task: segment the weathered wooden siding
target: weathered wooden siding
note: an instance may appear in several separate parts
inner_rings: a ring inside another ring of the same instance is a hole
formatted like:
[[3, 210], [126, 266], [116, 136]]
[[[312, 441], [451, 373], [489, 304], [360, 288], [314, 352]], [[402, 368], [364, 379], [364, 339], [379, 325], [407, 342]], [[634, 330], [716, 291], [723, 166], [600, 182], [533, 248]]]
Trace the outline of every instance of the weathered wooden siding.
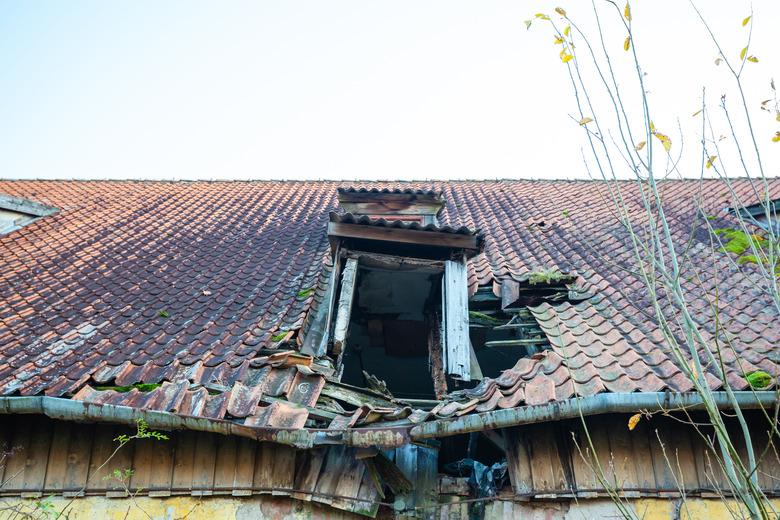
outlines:
[[[532, 425], [510, 429], [506, 433], [510, 479], [515, 493], [524, 497], [550, 498], [555, 497], [593, 497], [605, 495], [605, 485], [594, 468], [601, 467], [609, 485], [627, 497], [654, 496], [678, 497], [683, 489], [688, 496], [715, 496], [723, 489], [728, 496], [728, 482], [703, 440], [692, 427], [670, 418], [655, 416], [649, 421], [643, 418], [632, 432], [627, 426], [628, 415], [593, 416], [587, 419], [591, 448], [580, 420]], [[780, 495], [780, 464], [771, 448], [759, 466], [758, 475], [760, 484], [769, 495]], [[753, 415], [753, 440], [756, 453], [763, 453], [767, 443], [767, 436], [762, 425], [769, 429], [764, 419]], [[745, 454], [744, 443], [738, 449]], [[740, 437], [735, 430], [734, 438]]]
[[166, 441], [146, 439], [134, 440], [121, 449], [104, 465], [119, 444], [113, 440], [120, 434], [135, 434], [131, 428], [100, 424], [82, 424], [52, 420], [42, 416], [7, 416], [0, 416], [0, 443], [13, 452], [0, 467], [0, 496], [38, 497], [51, 495], [72, 496], [81, 494], [120, 497], [126, 494], [124, 486], [110, 475], [116, 469], [133, 471], [128, 488], [133, 492], [140, 488], [140, 495], [159, 497], [182, 495], [203, 496], [222, 495], [243, 496], [257, 494], [292, 496], [299, 500], [319, 502], [340, 509], [367, 515], [376, 515], [379, 494], [364, 461], [355, 457], [354, 449], [337, 446], [307, 450], [297, 450], [286, 446], [194, 431], [166, 432], [171, 438]]

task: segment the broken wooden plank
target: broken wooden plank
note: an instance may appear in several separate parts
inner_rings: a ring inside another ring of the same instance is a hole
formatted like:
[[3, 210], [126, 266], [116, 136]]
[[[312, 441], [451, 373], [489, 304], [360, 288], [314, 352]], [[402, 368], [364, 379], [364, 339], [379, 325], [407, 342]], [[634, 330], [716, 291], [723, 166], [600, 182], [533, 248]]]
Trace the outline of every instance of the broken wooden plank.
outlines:
[[326, 355], [328, 342], [330, 334], [332, 312], [335, 301], [336, 288], [340, 272], [340, 245], [337, 244], [334, 251], [333, 258], [333, 267], [332, 267], [325, 296], [319, 306], [313, 323], [306, 335], [301, 348], [301, 353], [310, 355], [316, 358]]
[[466, 381], [471, 381], [471, 362], [469, 331], [468, 298], [468, 287], [465, 261], [445, 261], [445, 271], [442, 281], [443, 311], [444, 364], [446, 372], [454, 378]]
[[435, 395], [440, 400], [444, 398], [448, 392], [446, 377], [444, 369], [444, 356], [442, 342], [442, 332], [440, 327], [441, 319], [438, 313], [434, 312], [427, 316], [428, 327], [429, 331], [428, 336], [428, 350]]
[[343, 350], [348, 330], [351, 314], [352, 305], [354, 298], [355, 285], [357, 274], [358, 260], [354, 258], [347, 258], [342, 275], [341, 288], [336, 314], [336, 319], [334, 328], [333, 343], [332, 349], [334, 354], [340, 354]]
[[396, 495], [407, 493], [413, 489], [413, 484], [393, 461], [390, 460], [384, 453], [380, 452], [377, 456], [372, 459], [377, 471], [381, 478], [383, 483]]
[[338, 382], [328, 381], [322, 389], [321, 394], [331, 398], [336, 399], [355, 406], [369, 405], [383, 408], [396, 407], [398, 406], [389, 399], [376, 392], [372, 392], [368, 390]]
[[527, 339], [499, 340], [488, 341], [484, 343], [485, 348], [500, 348], [520, 346], [540, 346], [549, 345], [549, 341], [545, 338], [529, 338]]

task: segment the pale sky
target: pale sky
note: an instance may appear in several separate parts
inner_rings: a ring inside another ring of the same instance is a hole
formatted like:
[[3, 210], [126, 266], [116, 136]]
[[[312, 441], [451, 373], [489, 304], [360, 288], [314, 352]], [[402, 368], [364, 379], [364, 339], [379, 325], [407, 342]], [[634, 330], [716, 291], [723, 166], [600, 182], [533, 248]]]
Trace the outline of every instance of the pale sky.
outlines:
[[[574, 106], [565, 71], [549, 31], [535, 24], [527, 31], [523, 21], [562, 5], [574, 19], [588, 19], [592, 9], [587, 1], [402, 0], [220, 1], [0, 1], [0, 178], [223, 179], [422, 179], [503, 178], [580, 178], [586, 176], [579, 153], [583, 140], [577, 124], [570, 119]], [[689, 3], [683, 0], [636, 0], [632, 2], [637, 49], [644, 64], [657, 123], [678, 143], [676, 126], [678, 117], [691, 152], [695, 152], [697, 121], [690, 116], [699, 108], [701, 88], [706, 85], [714, 106], [723, 91], [735, 99], [724, 68], [713, 65], [717, 53]], [[780, 84], [780, 53], [777, 48], [780, 1], [753, 0], [754, 24], [751, 51], [760, 61], [748, 64], [746, 84], [759, 142], [770, 174], [780, 173], [780, 143], [770, 142], [780, 124], [757, 108], [770, 95], [769, 80], [773, 75]], [[739, 0], [698, 0], [698, 5], [735, 61], [748, 33], [741, 23], [752, 4]], [[618, 30], [606, 42], [622, 52], [623, 36]], [[693, 159], [685, 173], [699, 174]]]

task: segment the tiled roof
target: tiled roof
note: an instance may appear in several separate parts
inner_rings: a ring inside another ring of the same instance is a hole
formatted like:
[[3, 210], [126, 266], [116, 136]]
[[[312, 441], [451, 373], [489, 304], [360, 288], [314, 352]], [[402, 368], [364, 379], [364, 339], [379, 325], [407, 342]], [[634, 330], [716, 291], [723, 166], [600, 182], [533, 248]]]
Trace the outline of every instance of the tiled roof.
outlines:
[[[261, 349], [278, 346], [280, 332], [299, 329], [313, 300], [323, 297], [316, 287], [329, 253], [326, 231], [330, 211], [337, 209], [336, 190], [349, 184], [325, 182], [214, 182], [0, 181], [0, 192], [54, 206], [62, 211], [0, 238], [0, 395], [75, 395], [86, 400], [114, 399], [156, 409], [200, 409], [199, 414], [238, 417], [273, 426], [276, 419], [270, 406], [254, 407], [241, 402], [261, 394], [300, 404], [317, 400], [320, 375], [263, 365]], [[479, 229], [485, 240], [485, 252], [468, 263], [470, 290], [509, 277], [522, 281], [541, 267], [574, 273], [593, 297], [576, 303], [544, 304], [531, 309], [553, 347], [471, 390], [458, 393], [433, 412], [441, 417], [604, 392], [688, 390], [691, 386], [664, 347], [662, 337], [650, 313], [646, 288], [629, 270], [631, 254], [625, 234], [610, 207], [607, 186], [589, 181], [525, 181], [365, 183], [365, 189], [441, 191], [446, 204], [438, 216], [442, 227]], [[736, 270], [722, 257], [708, 252], [709, 234], [700, 226], [691, 233], [695, 197], [719, 227], [729, 222], [729, 196], [718, 181], [669, 181], [661, 183], [666, 209], [678, 245], [688, 244], [688, 276], [701, 275], [704, 290], [689, 280], [687, 289], [700, 297], [693, 305], [706, 334], [717, 333], [704, 291], [720, 286], [721, 327], [733, 342], [743, 365], [737, 369], [734, 353], [725, 353], [735, 388], [747, 387], [741, 374], [760, 369], [776, 376], [780, 336], [778, 315], [754, 284], [756, 275], [750, 264]], [[100, 384], [165, 383], [154, 392], [120, 393], [93, 389]], [[627, 182], [620, 186], [634, 216], [642, 217], [637, 185]], [[292, 378], [312, 377], [309, 396], [291, 396]], [[753, 191], [747, 181], [736, 181], [735, 188], [748, 202]], [[780, 197], [780, 179], [770, 181], [771, 197]], [[226, 390], [213, 395], [206, 388], [215, 386]], [[307, 418], [293, 414], [296, 426]], [[711, 374], [712, 387], [720, 384]]]

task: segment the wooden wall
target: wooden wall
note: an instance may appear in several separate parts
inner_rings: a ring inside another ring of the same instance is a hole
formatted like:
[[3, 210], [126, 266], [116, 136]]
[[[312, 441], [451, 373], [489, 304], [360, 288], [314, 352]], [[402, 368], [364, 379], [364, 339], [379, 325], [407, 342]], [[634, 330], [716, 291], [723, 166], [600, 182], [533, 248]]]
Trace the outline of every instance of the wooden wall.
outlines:
[[371, 516], [376, 514], [380, 496], [364, 461], [355, 457], [354, 450], [340, 446], [303, 450], [270, 443], [260, 443], [247, 439], [193, 431], [165, 432], [171, 439], [164, 441], [147, 439], [131, 441], [103, 465], [119, 444], [112, 440], [121, 434], [133, 435], [135, 430], [127, 427], [102, 424], [83, 424], [52, 420], [43, 416], [24, 415], [18, 416], [2, 415], [0, 419], [0, 445], [6, 445], [5, 451], [13, 451], [0, 466], [0, 496], [32, 497], [54, 495], [74, 496], [80, 493], [118, 497], [126, 495], [123, 485], [111, 476], [114, 470], [133, 469], [128, 488], [133, 492], [141, 488], [141, 495], [160, 497], [176, 495], [226, 495], [239, 496], [265, 493], [324, 503], [336, 508]]
[[[607, 477], [610, 487], [617, 489], [625, 496], [680, 496], [680, 488], [688, 495], [715, 496], [718, 489], [729, 491], [728, 483], [715, 458], [709, 453], [703, 440], [691, 426], [668, 417], [656, 416], [649, 420], [642, 418], [634, 430], [628, 430], [628, 414], [588, 417], [587, 424], [594, 450], [589, 447], [584, 428], [580, 420], [524, 426], [507, 430], [506, 436], [510, 477], [515, 493], [527, 497], [604, 496], [606, 489], [594, 470], [597, 459]], [[758, 479], [763, 489], [772, 495], [780, 495], [780, 464], [776, 452], [770, 447], [759, 466]], [[766, 431], [769, 426], [764, 418], [752, 412], [749, 416], [756, 453], [761, 454], [768, 443]], [[744, 459], [745, 447], [743, 442], [738, 448]], [[735, 425], [730, 424], [736, 439], [739, 435]]]

